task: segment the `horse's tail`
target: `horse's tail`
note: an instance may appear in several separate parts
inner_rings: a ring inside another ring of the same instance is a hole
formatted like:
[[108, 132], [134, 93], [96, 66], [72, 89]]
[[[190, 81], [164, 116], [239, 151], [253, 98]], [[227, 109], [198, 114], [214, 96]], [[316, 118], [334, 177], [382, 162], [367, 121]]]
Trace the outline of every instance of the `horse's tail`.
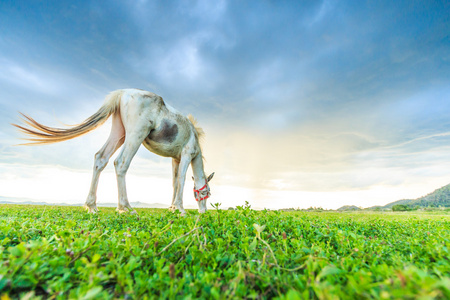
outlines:
[[21, 145], [39, 145], [55, 143], [75, 138], [85, 134], [95, 129], [103, 124], [111, 115], [119, 110], [120, 100], [123, 93], [120, 89], [111, 93], [107, 96], [104, 103], [98, 111], [83, 122], [77, 125], [70, 126], [67, 128], [55, 128], [46, 126], [39, 123], [32, 118], [22, 113], [21, 113], [23, 117], [22, 122], [29, 126], [24, 126], [13, 124], [12, 125], [18, 128], [22, 132], [30, 137], [24, 139], [31, 142], [27, 143]]

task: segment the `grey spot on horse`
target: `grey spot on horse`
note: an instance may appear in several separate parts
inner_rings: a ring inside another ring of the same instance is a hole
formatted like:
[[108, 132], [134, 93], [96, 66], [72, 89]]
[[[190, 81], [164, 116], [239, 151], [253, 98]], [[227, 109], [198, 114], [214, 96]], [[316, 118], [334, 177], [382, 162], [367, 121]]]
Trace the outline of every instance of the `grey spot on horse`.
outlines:
[[171, 122], [165, 119], [158, 128], [155, 129], [151, 131], [148, 137], [150, 139], [155, 142], [164, 143], [172, 143], [176, 138], [178, 134], [178, 128], [177, 124]]

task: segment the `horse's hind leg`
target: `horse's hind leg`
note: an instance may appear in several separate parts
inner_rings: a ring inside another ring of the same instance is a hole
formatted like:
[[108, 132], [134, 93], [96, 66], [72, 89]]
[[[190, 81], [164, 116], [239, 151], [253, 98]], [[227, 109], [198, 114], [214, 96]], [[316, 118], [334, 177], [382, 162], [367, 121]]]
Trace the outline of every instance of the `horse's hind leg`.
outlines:
[[96, 195], [98, 184], [99, 178], [101, 173], [106, 166], [110, 158], [119, 147], [124, 143], [125, 135], [125, 130], [119, 113], [118, 112], [112, 115], [112, 126], [110, 135], [107, 141], [103, 147], [95, 154], [95, 160], [93, 170], [93, 175], [91, 183], [90, 190], [88, 196], [86, 200], [85, 206], [90, 213], [94, 213], [98, 210], [96, 204]]

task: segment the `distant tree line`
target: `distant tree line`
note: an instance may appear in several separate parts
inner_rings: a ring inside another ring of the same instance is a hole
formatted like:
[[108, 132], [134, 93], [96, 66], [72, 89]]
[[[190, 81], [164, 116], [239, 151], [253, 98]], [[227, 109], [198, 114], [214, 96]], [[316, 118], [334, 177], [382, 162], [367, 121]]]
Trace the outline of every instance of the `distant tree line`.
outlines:
[[419, 208], [419, 206], [412, 207], [404, 204], [398, 204], [393, 206], [392, 207], [392, 211], [411, 211], [418, 210]]

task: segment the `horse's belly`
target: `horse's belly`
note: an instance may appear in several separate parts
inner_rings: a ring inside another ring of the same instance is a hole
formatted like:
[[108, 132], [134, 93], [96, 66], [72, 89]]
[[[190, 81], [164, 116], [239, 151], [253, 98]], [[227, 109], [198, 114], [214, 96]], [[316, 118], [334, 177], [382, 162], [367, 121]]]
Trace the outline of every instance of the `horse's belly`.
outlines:
[[169, 144], [162, 143], [153, 141], [149, 138], [146, 138], [143, 143], [143, 144], [149, 151], [161, 156], [168, 157], [178, 158], [179, 157], [181, 152], [181, 148], [176, 145], [171, 143]]

